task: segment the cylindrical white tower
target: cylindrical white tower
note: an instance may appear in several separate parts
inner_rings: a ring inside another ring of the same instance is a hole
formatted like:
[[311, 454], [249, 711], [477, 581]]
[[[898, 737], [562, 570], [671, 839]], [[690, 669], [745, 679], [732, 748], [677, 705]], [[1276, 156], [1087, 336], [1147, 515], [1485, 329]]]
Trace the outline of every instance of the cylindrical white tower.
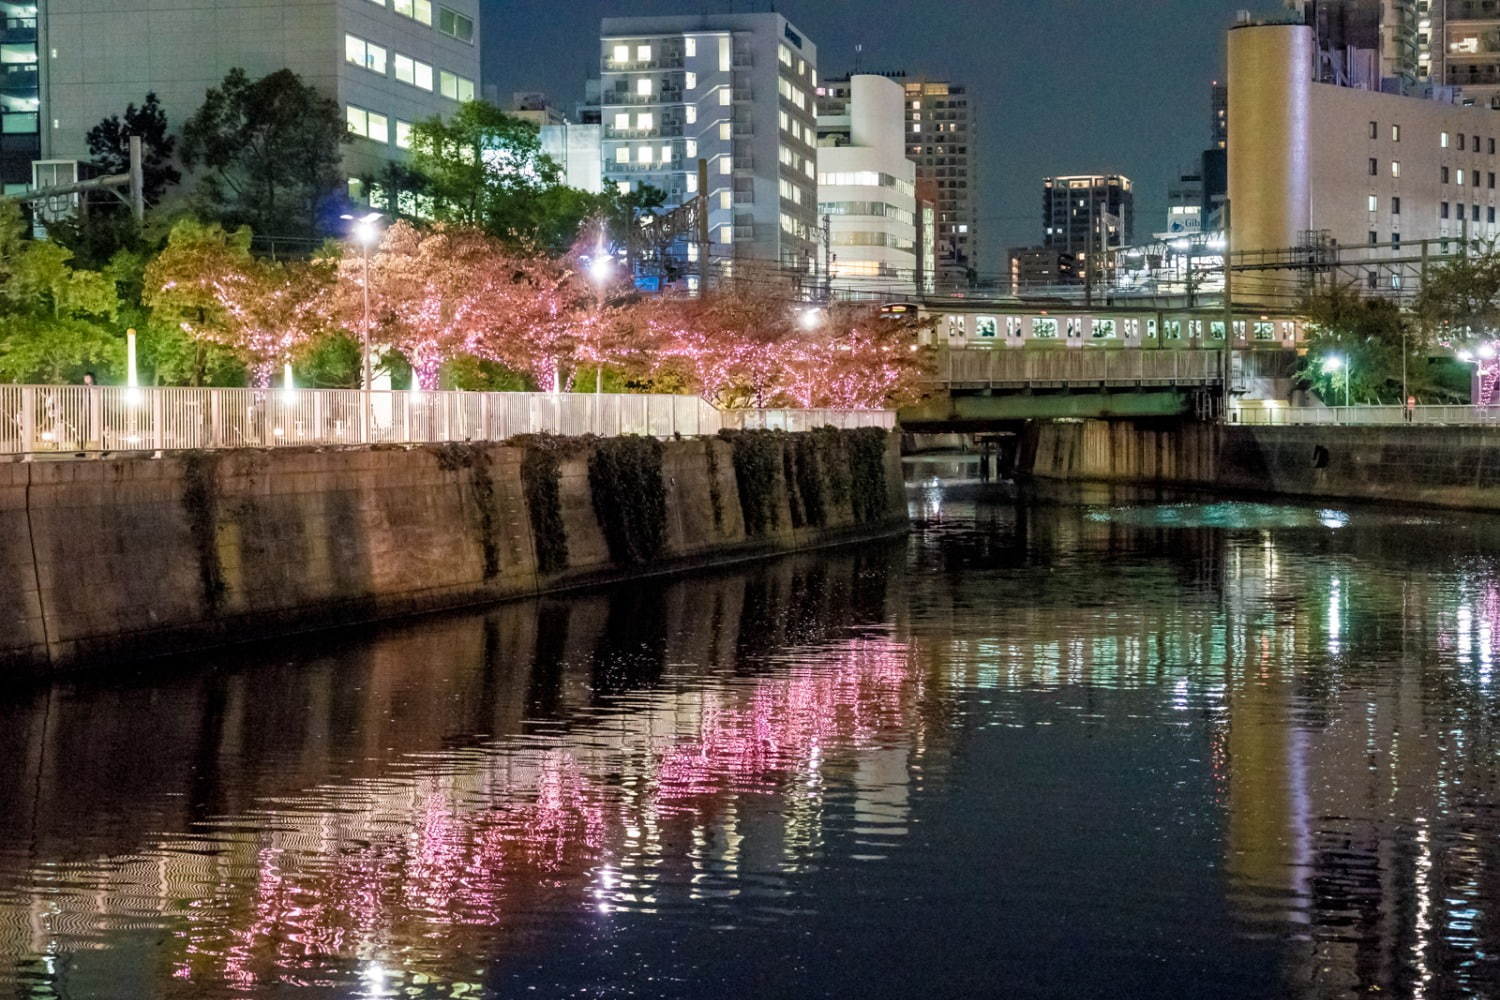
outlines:
[[1231, 250], [1235, 252], [1274, 250], [1296, 245], [1300, 235], [1311, 228], [1310, 100], [1312, 96], [1315, 45], [1311, 26], [1285, 24], [1251, 25], [1231, 29], [1228, 44], [1228, 88], [1229, 110], [1228, 175]]

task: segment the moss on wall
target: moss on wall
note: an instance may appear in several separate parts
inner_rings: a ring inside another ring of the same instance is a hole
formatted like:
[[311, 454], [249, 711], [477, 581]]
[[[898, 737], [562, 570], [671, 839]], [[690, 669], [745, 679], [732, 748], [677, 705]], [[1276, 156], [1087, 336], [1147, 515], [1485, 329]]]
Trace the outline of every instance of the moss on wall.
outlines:
[[219, 454], [212, 452], [185, 452], [180, 457], [183, 486], [181, 500], [198, 566], [198, 573], [203, 604], [212, 616], [220, 612], [227, 589], [218, 544], [218, 522], [220, 502], [218, 479]]
[[666, 536], [666, 494], [663, 473], [663, 444], [655, 438], [631, 435], [597, 440], [589, 459], [589, 480], [595, 513], [608, 545], [612, 561], [621, 566], [637, 566], [658, 558], [664, 549]]

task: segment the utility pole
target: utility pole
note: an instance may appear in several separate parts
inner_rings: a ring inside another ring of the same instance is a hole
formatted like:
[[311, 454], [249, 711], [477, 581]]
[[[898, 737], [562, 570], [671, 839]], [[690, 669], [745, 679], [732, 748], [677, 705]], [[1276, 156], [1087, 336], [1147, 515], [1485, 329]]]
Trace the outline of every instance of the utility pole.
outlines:
[[710, 239], [708, 180], [708, 162], [706, 158], [698, 158], [697, 165], [698, 206], [695, 235], [698, 248], [699, 282], [699, 295], [705, 294], [708, 290]]
[[145, 209], [144, 196], [144, 186], [143, 141], [141, 136], [133, 135], [129, 137], [129, 185], [132, 211], [137, 224], [143, 222]]
[[826, 302], [831, 301], [831, 286], [832, 274], [831, 270], [833, 259], [831, 247], [831, 214], [825, 213], [822, 220], [822, 231], [824, 251], [822, 299]]

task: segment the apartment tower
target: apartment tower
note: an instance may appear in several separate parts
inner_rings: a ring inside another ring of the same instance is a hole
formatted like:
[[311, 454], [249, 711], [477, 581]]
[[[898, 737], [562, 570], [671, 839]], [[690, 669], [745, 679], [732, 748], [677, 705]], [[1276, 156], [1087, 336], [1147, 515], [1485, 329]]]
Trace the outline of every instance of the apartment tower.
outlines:
[[[817, 208], [816, 47], [788, 20], [775, 12], [692, 16], [608, 18], [602, 22], [600, 111], [602, 169], [605, 181], [627, 189], [647, 184], [666, 192], [668, 206], [681, 204], [699, 195], [699, 160], [706, 162], [711, 257], [738, 275], [815, 274], [822, 250]], [[696, 243], [679, 248], [691, 265], [700, 252]]]

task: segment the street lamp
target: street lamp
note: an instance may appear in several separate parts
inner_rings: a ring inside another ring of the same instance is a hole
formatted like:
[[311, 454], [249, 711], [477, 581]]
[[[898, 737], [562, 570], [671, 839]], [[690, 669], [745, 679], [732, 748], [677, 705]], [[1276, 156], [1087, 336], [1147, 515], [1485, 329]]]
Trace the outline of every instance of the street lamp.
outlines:
[[371, 315], [369, 277], [369, 253], [378, 241], [380, 234], [378, 223], [382, 217], [381, 213], [372, 212], [362, 216], [342, 215], [341, 219], [353, 222], [352, 232], [362, 251], [363, 318], [362, 331], [362, 389], [368, 393], [373, 387], [371, 365], [371, 348], [370, 343]]
[[589, 273], [595, 284], [597, 296], [596, 301], [595, 331], [596, 347], [601, 356], [597, 361], [595, 392], [596, 396], [602, 394], [602, 330], [600, 330], [604, 304], [605, 290], [614, 273], [614, 261], [605, 249], [601, 240], [595, 254], [589, 264]]
[[1323, 363], [1324, 370], [1334, 372], [1342, 370], [1344, 374], [1345, 400], [1346, 408], [1350, 406], [1350, 370], [1353, 366], [1343, 357], [1336, 354], [1325, 359]]
[[822, 311], [818, 308], [814, 306], [806, 309], [801, 313], [799, 320], [800, 324], [804, 330], [811, 332], [819, 328], [822, 324], [823, 318]]

